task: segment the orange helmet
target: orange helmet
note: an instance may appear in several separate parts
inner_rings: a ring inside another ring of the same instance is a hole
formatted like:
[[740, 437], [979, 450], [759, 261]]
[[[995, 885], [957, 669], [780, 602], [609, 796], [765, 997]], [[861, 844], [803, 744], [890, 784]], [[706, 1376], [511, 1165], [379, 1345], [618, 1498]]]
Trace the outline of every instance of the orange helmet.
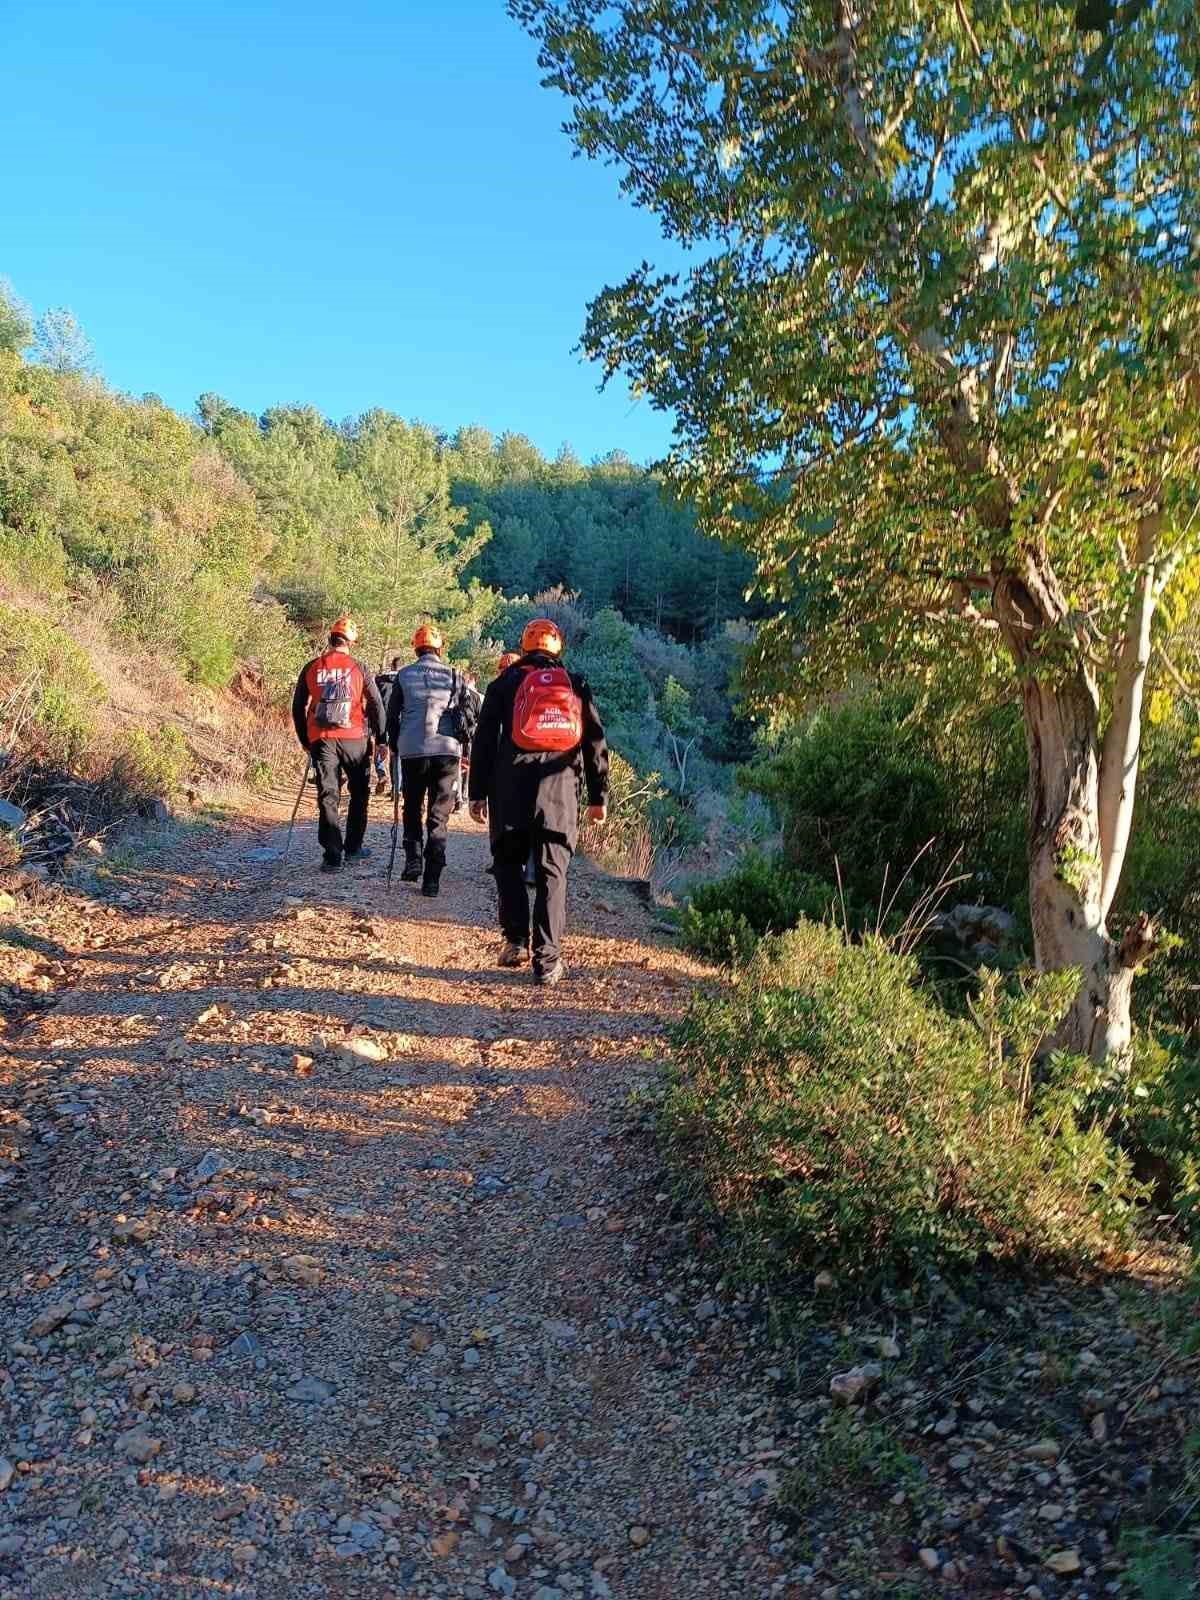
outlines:
[[500, 657], [497, 665], [496, 674], [498, 676], [520, 659], [520, 652], [513, 650], [503, 652]]
[[412, 640], [412, 648], [417, 651], [429, 649], [440, 652], [443, 647], [443, 638], [438, 628], [433, 623], [423, 623], [416, 631]]
[[563, 637], [558, 627], [552, 620], [541, 618], [532, 620], [525, 626], [521, 640], [522, 652], [542, 651], [554, 655], [560, 655], [563, 649]]
[[353, 644], [358, 640], [358, 630], [352, 618], [347, 615], [343, 615], [334, 621], [330, 627], [330, 638], [337, 636], [344, 638], [347, 642]]

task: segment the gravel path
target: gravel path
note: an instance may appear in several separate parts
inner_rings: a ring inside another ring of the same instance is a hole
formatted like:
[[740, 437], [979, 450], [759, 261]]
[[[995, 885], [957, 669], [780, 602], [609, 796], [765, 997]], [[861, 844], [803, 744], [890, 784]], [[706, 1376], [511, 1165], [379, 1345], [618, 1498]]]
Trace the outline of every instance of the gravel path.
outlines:
[[756, 1386], [736, 1313], [656, 1264], [671, 1228], [651, 1156], [619, 1126], [628, 1092], [654, 1074], [664, 1024], [685, 999], [694, 969], [652, 934], [652, 913], [627, 889], [578, 862], [573, 881], [568, 983], [549, 992], [495, 966], [494, 898], [481, 831], [458, 827], [440, 899], [383, 884], [388, 829], [372, 824], [373, 860], [334, 880], [316, 874], [311, 826], [298, 830], [290, 869], [276, 861], [283, 834], [279, 811], [206, 834], [133, 875], [122, 904], [85, 903], [72, 928], [33, 944], [55, 1003], [0, 1039], [20, 1180], [8, 1179], [0, 1317], [0, 1597], [103, 1596], [517, 1596], [524, 1600], [791, 1595], [784, 1548], [763, 1494], [775, 1452], [771, 1400]]

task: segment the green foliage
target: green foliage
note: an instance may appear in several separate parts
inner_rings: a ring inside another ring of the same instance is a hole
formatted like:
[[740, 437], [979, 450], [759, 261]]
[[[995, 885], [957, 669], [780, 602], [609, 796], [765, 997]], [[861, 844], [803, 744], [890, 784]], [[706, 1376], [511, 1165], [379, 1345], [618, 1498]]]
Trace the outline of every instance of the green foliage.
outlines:
[[856, 1411], [840, 1410], [827, 1415], [802, 1466], [787, 1475], [780, 1487], [780, 1504], [802, 1518], [827, 1505], [835, 1493], [860, 1496], [866, 1492], [903, 1489], [911, 1493], [921, 1484], [922, 1463], [907, 1453], [882, 1424], [860, 1417]]
[[580, 846], [595, 860], [611, 871], [640, 880], [649, 880], [657, 853], [674, 845], [677, 841], [680, 818], [656, 772], [640, 773], [619, 752], [613, 751], [610, 757], [608, 819], [602, 827], [584, 821], [580, 833]]
[[[589, 678], [612, 746], [664, 791], [655, 807], [663, 814], [656, 826], [680, 843], [698, 831], [686, 804], [699, 789], [721, 787], [722, 775], [715, 764], [739, 744], [737, 717], [732, 704], [733, 680], [745, 643], [735, 628], [698, 645], [685, 645], [649, 628], [632, 626], [612, 607], [590, 614], [579, 597], [555, 589], [532, 597], [521, 596], [504, 601], [494, 622], [504, 648], [517, 648], [524, 625], [534, 616], [548, 616], [564, 633], [567, 664]], [[664, 778], [681, 803], [667, 808]]]
[[113, 765], [111, 782], [131, 800], [137, 803], [172, 794], [180, 788], [191, 770], [191, 758], [184, 740], [178, 729], [168, 723], [152, 731], [139, 727], [128, 728], [122, 733]]
[[660, 479], [617, 455], [585, 468], [569, 453], [550, 463], [526, 439], [508, 433], [495, 440], [483, 429], [464, 429], [452, 437], [448, 460], [455, 502], [464, 508], [471, 528], [489, 527], [492, 535], [473, 568], [483, 582], [510, 593], [535, 593], [556, 588], [578, 592], [591, 610], [617, 609], [630, 621], [689, 640], [697, 640], [745, 610], [744, 592], [752, 571], [744, 552], [724, 548], [699, 534], [693, 511], [665, 497]]
[[1141, 1600], [1183, 1600], [1197, 1593], [1196, 1572], [1190, 1543], [1183, 1536], [1164, 1536], [1142, 1529], [1124, 1531], [1118, 1549], [1127, 1562], [1124, 1578], [1127, 1592]]
[[0, 543], [22, 553], [17, 573], [29, 582], [41, 578], [52, 592], [71, 591], [75, 601], [110, 616], [132, 646], [155, 650], [177, 661], [199, 682], [224, 682], [242, 644], [258, 562], [268, 545], [248, 488], [191, 425], [155, 401], [135, 402], [113, 393], [98, 382], [0, 355]]
[[[613, 8], [591, 0], [510, 0], [510, 10], [539, 40], [547, 81], [573, 102], [572, 135], [583, 154], [617, 164], [625, 192], [696, 255], [682, 275], [644, 265], [593, 303], [584, 347], [678, 419], [670, 476], [697, 501], [703, 522], [756, 553], [763, 596], [782, 604], [760, 636], [759, 664], [790, 693], [798, 678], [846, 681], [859, 661], [937, 658], [957, 634], [989, 652], [1005, 634], [972, 632], [981, 602], [1004, 620], [1011, 578], [1054, 634], [1044, 648], [1060, 664], [1125, 626], [1146, 483], [1157, 482], [1166, 547], [1193, 561], [1197, 540], [1183, 532], [1193, 499], [1199, 420], [1190, 383], [1199, 323], [1192, 242], [1200, 154], [1189, 128], [1198, 98], [1190, 0], [1162, 0], [1114, 38], [1096, 92], [1085, 90], [1093, 46], [1067, 13], [1029, 1], [977, 10], [966, 32], [955, 9], [921, 0], [902, 15], [881, 7], [850, 22], [820, 6], [644, 0]], [[1136, 164], [1125, 153], [1130, 127], [1143, 130]], [[1054, 601], [1036, 586], [1052, 573], [1064, 596]]]
[[1200, 1050], [1200, 988], [1196, 981], [1196, 931], [1200, 926], [1200, 720], [1195, 708], [1183, 706], [1147, 727], [1137, 820], [1116, 912], [1117, 923], [1143, 909], [1158, 917], [1166, 933], [1163, 945], [1140, 977], [1135, 993], [1139, 1014], [1145, 1022], [1188, 1029], [1195, 1049]]
[[20, 300], [7, 279], [0, 279], [0, 352], [19, 353], [29, 345], [33, 334], [32, 319], [27, 308]]
[[571, 653], [570, 664], [587, 677], [612, 731], [614, 741], [634, 756], [646, 752], [650, 689], [632, 648], [633, 629], [615, 610], [607, 609], [591, 618], [583, 642]]
[[850, 901], [877, 906], [899, 888], [897, 907], [902, 910], [951, 867], [970, 876], [960, 898], [982, 897], [1005, 906], [1021, 906], [1025, 894], [1024, 755], [1018, 719], [1012, 711], [982, 711], [947, 722], [939, 709], [911, 690], [890, 690], [865, 695], [813, 714], [779, 739], [774, 749], [739, 774], [742, 785], [767, 799], [781, 819], [787, 864], [842, 883]]
[[33, 743], [51, 764], [70, 769], [85, 761], [97, 740], [108, 698], [86, 655], [61, 627], [41, 614], [0, 602], [0, 677], [9, 690], [0, 704], [0, 721], [6, 724], [14, 744], [27, 747]]
[[253, 789], [265, 791], [270, 789], [276, 782], [276, 774], [270, 762], [261, 758], [255, 758], [249, 762], [246, 769], [245, 780], [248, 786]]
[[828, 883], [816, 877], [791, 870], [778, 859], [756, 852], [747, 854], [730, 873], [693, 891], [681, 919], [681, 937], [687, 949], [710, 959], [740, 964], [750, 960], [761, 936], [788, 931], [804, 919], [821, 920], [840, 911], [838, 892]]
[[50, 308], [37, 320], [33, 330], [33, 339], [36, 358], [58, 376], [77, 376], [88, 372], [94, 364], [94, 351], [90, 340], [74, 314], [68, 307]]
[[[1200, 277], [1196, 270], [1200, 90], [1193, 0], [1126, 7], [1100, 50], [1070, 9], [1027, 0], [965, 8], [928, 1], [864, 8], [708, 0], [509, 0], [509, 10], [537, 39], [545, 83], [568, 97], [577, 149], [618, 169], [622, 191], [653, 214], [687, 262], [680, 271], [644, 264], [592, 302], [583, 348], [676, 421], [668, 477], [710, 531], [754, 554], [759, 602], [770, 608], [753, 644], [746, 678], [764, 709], [801, 708], [814, 690], [854, 688], [866, 673], [927, 673], [954, 658], [961, 705], [971, 706], [990, 679], [1029, 720], [1031, 815], [1043, 821], [1031, 855], [1032, 924], [1049, 963], [1083, 930], [1102, 948], [1136, 785], [1142, 709], [1200, 675], [1191, 619], [1200, 590], [1200, 412], [1195, 375], [1200, 354]], [[1069, 1020], [1075, 1037], [1101, 1051], [1123, 1037], [1125, 989], [1092, 977]], [[1053, 840], [1102, 857], [1102, 871], [1053, 877]], [[1092, 994], [1109, 1024], [1091, 1028]]]
[[678, 1032], [675, 1076], [663, 1108], [663, 1134], [682, 1183], [692, 1185], [730, 1224], [746, 1273], [755, 1278], [805, 1268], [835, 1266], [840, 1276], [909, 1274], [928, 1268], [966, 1270], [982, 1261], [1043, 1260], [1075, 1265], [1112, 1259], [1125, 1245], [1138, 1190], [1127, 1158], [1106, 1136], [1102, 1124], [1070, 1109], [1081, 1077], [1088, 1084], [1093, 1067], [1072, 1057], [1055, 1057], [1040, 1097], [1029, 1103], [1030, 1042], [1040, 1038], [1047, 980], [1065, 997], [1061, 975], [1030, 983], [1025, 1006], [1038, 1014], [1027, 1027], [1020, 1004], [1008, 1010], [1008, 1038], [948, 1015], [915, 985], [916, 965], [873, 937], [850, 946], [838, 930], [809, 923], [763, 944], [729, 997], [699, 999]]
[[276, 407], [258, 420], [207, 394], [198, 405], [202, 427], [254, 491], [258, 514], [271, 539], [264, 569], [272, 588], [297, 623], [319, 631], [342, 609], [355, 614], [367, 654], [381, 663], [405, 643], [421, 619], [435, 616], [451, 644], [479, 632], [495, 609], [496, 597], [464, 577], [490, 537], [486, 526], [463, 532], [465, 513], [451, 504], [448, 455], [434, 431], [377, 409], [336, 427], [308, 406]]
[[1179, 1034], [1141, 1029], [1135, 1037], [1132, 1058], [1126, 1069], [1101, 1077], [1088, 1101], [1095, 1114], [1110, 1121], [1115, 1136], [1130, 1153], [1139, 1172], [1153, 1185], [1160, 1210], [1173, 1212], [1194, 1244], [1200, 1245], [1200, 1049], [1187, 1046]]

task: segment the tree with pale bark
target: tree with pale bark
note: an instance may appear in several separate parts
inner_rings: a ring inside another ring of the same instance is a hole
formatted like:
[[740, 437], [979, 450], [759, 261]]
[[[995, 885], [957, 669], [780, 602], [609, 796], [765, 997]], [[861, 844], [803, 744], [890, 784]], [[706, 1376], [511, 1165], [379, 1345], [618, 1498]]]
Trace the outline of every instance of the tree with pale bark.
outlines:
[[510, 0], [510, 10], [538, 38], [546, 80], [574, 102], [568, 130], [583, 153], [616, 163], [629, 198], [653, 211], [688, 263], [680, 272], [642, 267], [592, 303], [585, 347], [677, 419], [669, 470], [697, 502], [707, 528], [750, 547], [776, 616], [758, 632], [754, 674], [763, 693], [797, 700], [868, 668], [926, 672], [951, 658], [971, 663], [970, 681], [1002, 685], [1023, 704], [1029, 759], [1029, 883], [1037, 961], [1045, 969], [1078, 968], [1081, 982], [1060, 1042], [1105, 1060], [1128, 1046], [1133, 972], [1153, 954], [1157, 931], [1145, 916], [1114, 932], [1108, 925], [1134, 821], [1142, 727], [1150, 697], [1187, 690], [1188, 612], [1200, 583], [1200, 382], [1198, 37], [1192, 0], [1151, 0], [1105, 16], [1040, 0], [622, 0]]

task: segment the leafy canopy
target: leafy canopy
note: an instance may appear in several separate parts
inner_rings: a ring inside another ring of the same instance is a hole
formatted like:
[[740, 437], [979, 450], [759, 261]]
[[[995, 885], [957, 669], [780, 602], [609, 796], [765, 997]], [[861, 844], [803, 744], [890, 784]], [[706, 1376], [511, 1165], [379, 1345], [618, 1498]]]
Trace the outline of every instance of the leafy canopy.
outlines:
[[[711, 528], [750, 545], [779, 616], [759, 633], [760, 671], [779, 684], [844, 675], [854, 660], [928, 660], [943, 646], [946, 623], [984, 623], [979, 642], [993, 645], [1006, 575], [1020, 574], [1049, 618], [1037, 670], [1084, 655], [1103, 681], [1126, 620], [1140, 563], [1156, 559], [1159, 643], [1181, 627], [1200, 578], [1194, 507], [1200, 427], [1200, 318], [1197, 314], [1197, 33], [1191, 0], [1125, 7], [1108, 33], [1088, 29], [1089, 11], [1026, 0], [902, 0], [895, 5], [759, 0], [511, 1], [510, 10], [539, 38], [548, 79], [574, 101], [569, 131], [583, 152], [616, 162], [624, 190], [694, 256], [683, 274], [643, 267], [593, 303], [585, 343], [611, 373], [621, 370], [679, 421], [671, 467]], [[796, 677], [796, 633], [804, 617], [803, 675]]]

